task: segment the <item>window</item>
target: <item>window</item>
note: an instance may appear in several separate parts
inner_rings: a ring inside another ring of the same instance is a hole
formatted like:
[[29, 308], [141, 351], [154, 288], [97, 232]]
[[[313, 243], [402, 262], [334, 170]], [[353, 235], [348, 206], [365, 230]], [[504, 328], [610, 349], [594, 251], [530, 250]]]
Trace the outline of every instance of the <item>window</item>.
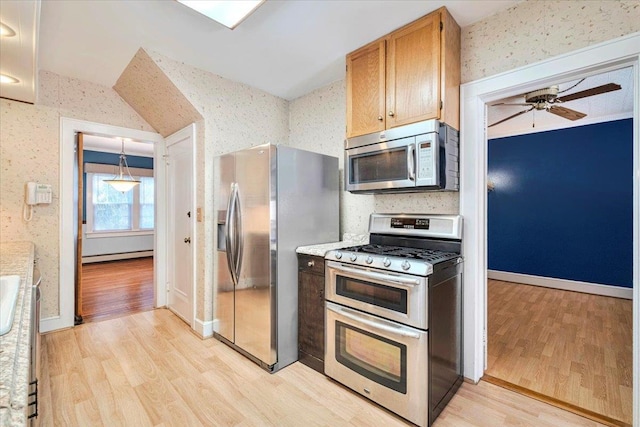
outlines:
[[[86, 182], [86, 213], [87, 233], [109, 233], [114, 232], [137, 233], [153, 231], [154, 227], [154, 205], [155, 197], [154, 178], [150, 176], [134, 176], [135, 179], [139, 179], [141, 183], [128, 192], [124, 193], [117, 191], [103, 180], [113, 179], [113, 173], [88, 172]], [[133, 176], [135, 168], [130, 168]], [[152, 169], [147, 171], [152, 174]]]

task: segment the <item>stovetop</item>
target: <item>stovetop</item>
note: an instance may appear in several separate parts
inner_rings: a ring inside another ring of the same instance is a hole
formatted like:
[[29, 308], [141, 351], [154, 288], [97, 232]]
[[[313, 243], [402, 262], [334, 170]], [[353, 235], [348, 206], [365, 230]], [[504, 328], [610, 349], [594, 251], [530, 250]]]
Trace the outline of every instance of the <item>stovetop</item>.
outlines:
[[368, 244], [341, 249], [345, 252], [351, 252], [371, 254], [382, 255], [389, 257], [396, 257], [423, 260], [432, 263], [442, 262], [459, 256], [459, 254], [439, 250], [415, 248], [409, 247], [372, 244]]
[[339, 263], [346, 267], [351, 266], [358, 266], [385, 271], [422, 276], [427, 276], [433, 273], [434, 267], [439, 268], [439, 264], [455, 259], [461, 263], [460, 251], [461, 247], [462, 217], [454, 215], [407, 214], [371, 214], [369, 226], [370, 238], [370, 244], [329, 251], [325, 256], [325, 260]]

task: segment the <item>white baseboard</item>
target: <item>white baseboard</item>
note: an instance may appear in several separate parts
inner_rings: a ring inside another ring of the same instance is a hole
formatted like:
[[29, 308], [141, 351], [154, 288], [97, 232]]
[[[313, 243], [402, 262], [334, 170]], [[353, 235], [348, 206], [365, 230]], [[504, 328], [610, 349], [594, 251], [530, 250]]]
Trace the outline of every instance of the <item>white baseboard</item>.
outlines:
[[209, 338], [213, 336], [213, 321], [208, 321], [204, 322], [196, 317], [194, 325], [194, 331], [203, 338]]
[[82, 263], [85, 264], [100, 262], [119, 260], [138, 258], [147, 257], [153, 257], [154, 253], [153, 249], [148, 251], [143, 251], [123, 253], [99, 255], [83, 257], [82, 259]]
[[545, 277], [516, 273], [491, 270], [487, 270], [487, 277], [491, 279], [525, 284], [564, 290], [627, 299], [633, 299], [633, 292], [632, 288], [628, 288], [577, 281]]
[[40, 324], [39, 333], [45, 333], [59, 330], [69, 328], [74, 326], [73, 323], [69, 324], [60, 316], [56, 316], [43, 319], [40, 320]]

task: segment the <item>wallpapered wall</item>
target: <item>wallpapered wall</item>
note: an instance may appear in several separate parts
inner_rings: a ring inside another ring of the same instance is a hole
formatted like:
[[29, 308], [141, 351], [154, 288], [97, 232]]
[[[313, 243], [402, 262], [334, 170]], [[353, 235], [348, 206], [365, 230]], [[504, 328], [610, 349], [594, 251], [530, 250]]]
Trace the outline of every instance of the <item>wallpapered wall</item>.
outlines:
[[[36, 105], [0, 99], [0, 192], [1, 196], [0, 211], [0, 239], [5, 241], [12, 240], [29, 240], [35, 243], [37, 263], [43, 274], [42, 288], [42, 317], [46, 318], [58, 315], [59, 271], [59, 187], [60, 116], [149, 131], [154, 130], [111, 89], [84, 81], [60, 76], [42, 70], [39, 74], [39, 98]], [[53, 185], [53, 204], [35, 206], [32, 222], [25, 222], [22, 218], [24, 186], [27, 181], [35, 181]], [[70, 234], [74, 230], [64, 230]]]
[[[46, 277], [43, 281], [43, 317], [58, 315], [58, 213], [59, 117], [63, 116], [151, 131], [152, 127], [111, 89], [42, 71], [40, 75], [40, 96], [35, 106], [0, 99], [1, 151], [0, 189], [3, 197], [0, 212], [0, 239], [5, 240], [32, 240], [36, 245], [38, 258]], [[199, 160], [197, 189], [199, 205], [205, 208], [205, 222], [198, 224], [199, 248], [198, 268], [197, 317], [208, 321], [212, 316], [212, 274], [211, 245], [213, 234], [213, 220], [210, 216], [213, 205], [213, 167], [207, 160], [218, 154], [265, 142], [285, 143], [342, 157], [345, 102], [343, 81], [337, 82], [290, 102], [148, 51], [151, 57], [205, 119], [198, 122], [197, 155]], [[462, 81], [467, 82], [640, 30], [639, 3], [635, 1], [528, 1], [462, 29]], [[364, 233], [367, 227], [366, 218], [371, 211], [439, 212], [446, 213], [458, 212], [458, 193], [418, 194], [373, 196], [342, 194], [341, 232]], [[54, 185], [54, 204], [36, 208], [31, 224], [21, 221], [23, 186], [30, 179]]]

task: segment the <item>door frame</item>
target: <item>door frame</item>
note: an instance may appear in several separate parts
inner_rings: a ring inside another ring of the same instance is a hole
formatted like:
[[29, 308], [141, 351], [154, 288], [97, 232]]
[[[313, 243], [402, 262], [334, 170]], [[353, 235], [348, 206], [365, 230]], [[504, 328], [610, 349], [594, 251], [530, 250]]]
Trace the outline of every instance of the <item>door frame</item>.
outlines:
[[[196, 124], [192, 123], [186, 127], [166, 137], [164, 145], [164, 174], [168, 184], [164, 186], [164, 198], [167, 204], [166, 209], [166, 221], [169, 217], [169, 188], [168, 181], [170, 178], [166, 160], [170, 160], [168, 157], [168, 149], [170, 146], [178, 143], [191, 136], [191, 173], [190, 175], [192, 183], [191, 188], [191, 203], [190, 210], [192, 214], [190, 218], [190, 226], [191, 242], [190, 246], [191, 256], [191, 281], [192, 293], [191, 310], [190, 327], [195, 330], [196, 320], [196, 294], [197, 290], [196, 283], [196, 264], [197, 246], [198, 242], [196, 230], [196, 222], [197, 216], [196, 199], [197, 193], [196, 189], [197, 179], [196, 146]], [[164, 284], [164, 289], [165, 305], [168, 306], [169, 281], [173, 273], [173, 264], [170, 259], [169, 244], [174, 241], [173, 236], [169, 231], [170, 229], [168, 222], [165, 228], [165, 256], [166, 274]]]
[[[461, 166], [460, 211], [464, 218], [464, 237], [463, 244], [465, 285], [464, 290], [464, 376], [476, 383], [480, 380], [486, 367], [487, 291], [487, 224], [486, 220], [487, 128], [487, 104], [502, 98], [513, 96], [563, 80], [571, 80], [579, 76], [599, 74], [610, 70], [630, 66], [634, 69], [633, 159], [633, 260], [633, 407], [640, 408], [640, 268], [639, 264], [640, 252], [640, 32], [594, 45], [510, 71], [461, 85], [461, 117], [462, 121], [461, 146]], [[634, 410], [634, 426], [640, 427], [640, 414]]]
[[[116, 136], [154, 143], [154, 164], [160, 164], [164, 154], [164, 138], [157, 133], [74, 119], [61, 116], [60, 120], [59, 207], [59, 254], [58, 311], [58, 315], [41, 320], [40, 331], [43, 332], [74, 327], [75, 284], [74, 229], [78, 225], [74, 221], [73, 211], [78, 208], [72, 199], [77, 189], [73, 186], [75, 132], [108, 136]], [[166, 249], [166, 204], [164, 188], [166, 181], [164, 168], [153, 168], [156, 188], [156, 232], [154, 242], [154, 256], [164, 256]], [[166, 305], [166, 293], [163, 288], [166, 281], [166, 267], [162, 263], [154, 262], [154, 272], [156, 307]]]

